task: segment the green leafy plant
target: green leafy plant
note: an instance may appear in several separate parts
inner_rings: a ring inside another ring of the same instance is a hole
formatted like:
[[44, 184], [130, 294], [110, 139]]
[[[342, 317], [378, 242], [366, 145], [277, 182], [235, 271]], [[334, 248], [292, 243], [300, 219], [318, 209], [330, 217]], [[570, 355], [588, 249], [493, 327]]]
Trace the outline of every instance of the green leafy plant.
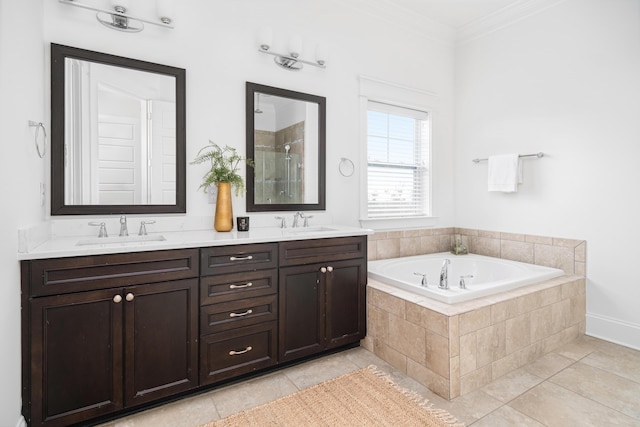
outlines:
[[243, 162], [252, 167], [255, 165], [252, 159], [243, 158], [236, 149], [228, 146], [222, 148], [210, 140], [209, 145], [200, 149], [196, 157], [190, 164], [195, 164], [210, 163], [210, 168], [203, 177], [203, 181], [199, 188], [203, 188], [206, 193], [209, 186], [213, 184], [217, 185], [220, 182], [229, 182], [234, 189], [237, 196], [245, 191], [244, 179], [237, 173], [239, 164]]

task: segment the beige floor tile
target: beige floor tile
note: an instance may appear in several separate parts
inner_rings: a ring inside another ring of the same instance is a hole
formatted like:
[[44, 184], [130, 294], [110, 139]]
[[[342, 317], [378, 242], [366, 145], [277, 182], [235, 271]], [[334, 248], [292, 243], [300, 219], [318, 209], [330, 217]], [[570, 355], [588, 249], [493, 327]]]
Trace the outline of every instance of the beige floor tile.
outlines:
[[605, 426], [639, 426], [640, 422], [617, 411], [600, 404], [550, 382], [544, 382], [509, 403], [511, 407], [549, 427], [586, 426], [600, 427]]
[[284, 375], [300, 390], [358, 369], [359, 367], [341, 353], [339, 353], [288, 368], [283, 371]]
[[544, 427], [544, 425], [533, 419], [506, 405], [499, 408], [495, 411], [487, 415], [470, 425], [474, 427], [511, 427], [515, 426], [522, 427]]
[[576, 361], [553, 352], [547, 354], [530, 364], [523, 367], [524, 370], [543, 379], [547, 379], [574, 363]]
[[565, 345], [561, 347], [554, 352], [562, 356], [576, 361], [581, 359], [585, 357], [591, 353], [596, 350], [594, 343], [590, 338], [585, 336], [577, 339], [572, 342]]
[[502, 406], [502, 402], [487, 394], [480, 390], [475, 391], [459, 397], [449, 402], [443, 400], [442, 405], [433, 403], [436, 406], [447, 411], [456, 417], [460, 421], [468, 425], [482, 418]]
[[125, 417], [108, 424], [111, 427], [155, 427], [159, 426], [186, 427], [194, 427], [214, 420], [221, 419], [210, 396], [203, 395], [167, 404], [157, 409], [148, 410], [143, 412]]
[[640, 383], [635, 382], [584, 363], [580, 362], [564, 370], [549, 380], [554, 383], [623, 413], [640, 420]]
[[211, 392], [210, 395], [221, 418], [274, 400], [298, 391], [296, 387], [283, 372], [277, 373], [261, 377], [227, 387]]
[[640, 383], [640, 352], [630, 353], [632, 352], [620, 352], [619, 354], [613, 355], [605, 354], [598, 350], [583, 359], [582, 362], [591, 366], [596, 367], [609, 372], [634, 381]]
[[494, 381], [488, 385], [482, 388], [482, 391], [502, 402], [507, 403], [543, 381], [543, 379], [522, 369], [518, 369]]

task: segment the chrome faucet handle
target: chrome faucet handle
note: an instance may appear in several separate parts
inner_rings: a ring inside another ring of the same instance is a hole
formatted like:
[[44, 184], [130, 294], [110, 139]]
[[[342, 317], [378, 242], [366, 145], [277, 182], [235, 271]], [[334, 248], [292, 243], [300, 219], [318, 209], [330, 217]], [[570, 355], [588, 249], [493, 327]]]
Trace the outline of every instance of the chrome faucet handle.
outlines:
[[127, 220], [125, 215], [122, 215], [120, 218], [120, 224], [121, 224], [119, 236], [128, 236]]
[[149, 224], [155, 224], [156, 222], [155, 220], [151, 220], [149, 221], [141, 221], [138, 235], [147, 235], [146, 225]]
[[427, 287], [428, 286], [427, 281], [426, 274], [418, 272], [415, 272], [412, 274], [423, 277], [422, 278], [421, 281], [421, 286]]
[[286, 228], [286, 221], [285, 217], [280, 216], [276, 216], [275, 219], [280, 221], [280, 228]]
[[98, 238], [104, 238], [108, 237], [108, 235], [105, 222], [89, 222], [88, 225], [94, 226], [98, 226], [100, 227], [98, 235]]
[[460, 276], [460, 280], [459, 285], [460, 289], [466, 289], [466, 284], [465, 279], [469, 278], [473, 278], [475, 276], [471, 275], [466, 275], [464, 276]]
[[313, 215], [308, 215], [304, 217], [304, 222], [303, 226], [306, 227], [308, 227], [309, 226], [308, 221], [308, 219], [313, 218]]

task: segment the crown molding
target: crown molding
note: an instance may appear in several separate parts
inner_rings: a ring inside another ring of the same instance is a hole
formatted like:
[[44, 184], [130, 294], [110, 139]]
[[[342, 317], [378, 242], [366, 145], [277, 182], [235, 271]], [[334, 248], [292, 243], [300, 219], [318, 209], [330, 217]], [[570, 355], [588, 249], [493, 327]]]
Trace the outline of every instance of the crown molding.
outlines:
[[462, 45], [470, 42], [510, 26], [520, 21], [544, 11], [565, 2], [567, 0], [523, 0], [522, 2], [506, 7], [484, 17], [478, 19], [458, 29], [455, 41], [456, 45]]

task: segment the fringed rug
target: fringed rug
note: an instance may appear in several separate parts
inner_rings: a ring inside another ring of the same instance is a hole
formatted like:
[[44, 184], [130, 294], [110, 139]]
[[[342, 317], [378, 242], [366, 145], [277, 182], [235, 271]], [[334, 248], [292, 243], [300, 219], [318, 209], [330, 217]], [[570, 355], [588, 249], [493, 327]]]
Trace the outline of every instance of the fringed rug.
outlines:
[[436, 409], [418, 394], [399, 387], [385, 374], [377, 370], [375, 366], [370, 366], [308, 388], [266, 404], [238, 413], [217, 421], [209, 423], [200, 427], [294, 426], [299, 427], [368, 426], [428, 426], [439, 427], [464, 426], [445, 410]]

